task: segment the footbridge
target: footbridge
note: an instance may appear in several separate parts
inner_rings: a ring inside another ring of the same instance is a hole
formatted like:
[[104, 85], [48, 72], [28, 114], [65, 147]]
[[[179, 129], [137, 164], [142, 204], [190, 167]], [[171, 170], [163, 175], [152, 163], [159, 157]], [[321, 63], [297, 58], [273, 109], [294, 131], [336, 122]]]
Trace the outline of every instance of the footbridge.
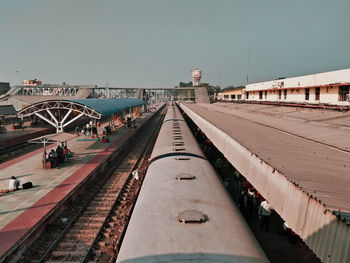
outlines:
[[16, 96], [54, 96], [73, 97], [82, 99], [89, 98], [118, 98], [131, 97], [141, 99], [148, 103], [162, 102], [171, 100], [182, 101], [188, 101], [205, 102], [209, 103], [209, 99], [206, 87], [189, 87], [181, 88], [161, 87], [148, 87], [144, 88], [134, 87], [111, 87], [105, 86], [105, 87], [77, 85], [70, 86], [54, 85], [39, 85], [37, 86], [15, 86], [9, 91], [7, 95]]

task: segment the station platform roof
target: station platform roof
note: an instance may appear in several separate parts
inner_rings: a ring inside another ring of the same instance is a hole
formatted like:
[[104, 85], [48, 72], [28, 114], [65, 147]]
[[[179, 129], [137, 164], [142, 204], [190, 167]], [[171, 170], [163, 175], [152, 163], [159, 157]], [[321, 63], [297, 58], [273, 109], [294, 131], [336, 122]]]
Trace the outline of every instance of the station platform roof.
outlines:
[[134, 107], [141, 106], [146, 104], [145, 102], [139, 99], [131, 98], [115, 98], [111, 99], [72, 99], [68, 100], [70, 101], [81, 104], [96, 110], [98, 112], [103, 116], [108, 116], [108, 115], [123, 111], [123, 110]]
[[[120, 112], [127, 109], [141, 106], [147, 104], [143, 101], [138, 99], [132, 98], [95, 99], [60, 99], [51, 99], [39, 101], [24, 108], [17, 113], [17, 116], [21, 118], [33, 115], [37, 116], [44, 120], [56, 128], [58, 132], [62, 132], [64, 127], [65, 127], [79, 118], [85, 116], [96, 119], [100, 119], [101, 117]], [[54, 110], [57, 114], [53, 114]]]
[[[350, 165], [350, 132], [349, 125], [350, 117], [349, 113], [310, 109], [239, 103], [216, 103], [214, 104], [180, 104], [184, 111], [206, 135], [225, 157], [259, 192], [266, 199], [270, 202], [274, 209], [286, 222], [291, 229], [300, 236], [321, 260], [332, 258], [332, 262], [350, 262], [350, 252], [346, 256], [338, 251], [350, 251], [350, 237], [340, 233], [348, 233], [350, 222]], [[337, 240], [336, 244], [330, 240]], [[328, 238], [332, 234], [332, 239]]]
[[22, 117], [31, 115], [39, 111], [43, 111], [47, 109], [56, 109], [60, 108], [65, 109], [70, 106], [73, 106], [73, 110], [84, 112], [89, 107], [92, 117], [96, 117], [107, 116], [111, 114], [117, 113], [129, 108], [140, 106], [147, 104], [143, 101], [138, 99], [132, 98], [124, 98], [102, 99], [94, 99], [96, 98], [88, 99], [61, 99], [53, 99], [43, 100], [36, 102], [32, 104], [18, 112], [18, 116]]

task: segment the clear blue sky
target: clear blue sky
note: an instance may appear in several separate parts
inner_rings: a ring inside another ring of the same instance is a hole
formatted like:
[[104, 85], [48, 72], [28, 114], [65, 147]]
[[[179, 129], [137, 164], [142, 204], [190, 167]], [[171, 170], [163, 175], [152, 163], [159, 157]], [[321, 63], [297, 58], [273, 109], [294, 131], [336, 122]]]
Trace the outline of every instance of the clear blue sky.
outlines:
[[248, 53], [251, 48], [249, 68], [249, 83], [286, 77], [350, 68], [350, 0], [344, 0], [187, 0], [14, 0], [0, 0], [0, 81], [9, 81], [11, 85], [19, 84], [25, 79], [38, 78], [47, 83], [89, 84], [133, 87], [166, 86], [173, 87], [181, 81], [191, 81], [191, 69], [198, 67], [203, 71], [203, 81], [223, 86], [246, 84]]

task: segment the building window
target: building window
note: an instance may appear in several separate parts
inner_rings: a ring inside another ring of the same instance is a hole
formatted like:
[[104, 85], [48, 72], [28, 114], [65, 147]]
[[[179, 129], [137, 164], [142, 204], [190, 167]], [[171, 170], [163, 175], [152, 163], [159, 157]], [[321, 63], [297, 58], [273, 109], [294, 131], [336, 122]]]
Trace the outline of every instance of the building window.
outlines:
[[240, 100], [241, 100], [242, 96], [243, 95], [237, 95], [237, 99]]
[[246, 92], [246, 99], [249, 99], [249, 92]]
[[350, 86], [340, 86], [338, 91], [339, 93], [339, 101], [346, 101], [348, 99], [349, 95], [349, 88]]
[[224, 95], [224, 99], [229, 99], [229, 95]]
[[318, 88], [315, 88], [315, 100], [320, 100], [320, 87], [316, 87]]
[[278, 90], [278, 99], [281, 100], [281, 96], [282, 92], [281, 90]]
[[235, 95], [231, 95], [231, 99], [235, 99]]
[[305, 88], [305, 100], [309, 100], [309, 92], [310, 92], [309, 88]]
[[263, 97], [263, 91], [259, 91], [259, 99], [261, 100]]
[[267, 98], [267, 91], [264, 92], [265, 98], [266, 100]]
[[287, 97], [287, 90], [285, 88], [284, 93], [284, 98], [286, 101]]

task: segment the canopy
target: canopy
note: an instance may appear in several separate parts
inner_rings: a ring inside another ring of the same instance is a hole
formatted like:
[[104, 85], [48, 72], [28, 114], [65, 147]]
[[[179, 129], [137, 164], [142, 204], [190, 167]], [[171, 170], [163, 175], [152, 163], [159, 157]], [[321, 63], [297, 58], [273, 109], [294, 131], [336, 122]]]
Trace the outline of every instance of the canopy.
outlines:
[[63, 142], [71, 140], [75, 138], [76, 138], [76, 136], [72, 134], [63, 132], [58, 132], [60, 133], [51, 134], [42, 136], [28, 141], [30, 143], [48, 143]]
[[85, 116], [96, 119], [100, 119], [101, 117], [120, 112], [127, 109], [147, 104], [144, 101], [133, 98], [115, 98], [113, 99], [55, 99], [40, 101], [30, 105], [21, 110], [17, 114], [20, 119], [27, 116], [35, 115], [49, 123], [56, 128], [58, 132], [62, 132], [64, 127], [65, 127], [79, 118]]

